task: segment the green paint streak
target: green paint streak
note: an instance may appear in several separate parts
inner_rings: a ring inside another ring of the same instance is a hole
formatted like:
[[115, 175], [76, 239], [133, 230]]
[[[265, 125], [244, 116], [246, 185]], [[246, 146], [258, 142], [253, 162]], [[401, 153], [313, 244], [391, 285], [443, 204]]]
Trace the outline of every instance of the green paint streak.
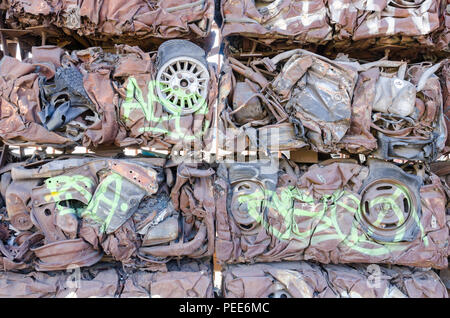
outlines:
[[[337, 206], [342, 207], [353, 214], [353, 222], [357, 222], [355, 217], [357, 213], [361, 213], [361, 203], [359, 198], [350, 192], [339, 190], [330, 195], [325, 195], [317, 202], [303, 190], [293, 187], [288, 187], [281, 190], [279, 194], [275, 192], [267, 190], [258, 190], [253, 193], [241, 196], [238, 200], [240, 204], [246, 204], [250, 216], [264, 227], [268, 233], [276, 237], [281, 240], [302, 239], [306, 239], [315, 233], [319, 233], [330, 228], [334, 229], [337, 233], [312, 236], [312, 243], [318, 243], [328, 240], [338, 240], [350, 248], [364, 254], [375, 256], [383, 255], [393, 251], [398, 251], [409, 248], [403, 244], [393, 242], [382, 245], [376, 243], [368, 238], [364, 233], [358, 234], [356, 226], [352, 226], [348, 234], [343, 233], [339, 225], [337, 211]], [[270, 216], [274, 218], [280, 216], [283, 221], [283, 232], [276, 229], [264, 219], [261, 212], [264, 207], [277, 214]], [[295, 217], [307, 217], [315, 219], [310, 221], [311, 224], [319, 224], [314, 228], [300, 233]], [[294, 208], [294, 201], [296, 200], [311, 206], [311, 210], [306, 210]], [[413, 213], [416, 223], [420, 226], [422, 238], [427, 245], [423, 228], [417, 215]], [[401, 239], [404, 233], [404, 229], [400, 229], [397, 239]], [[366, 244], [376, 245], [376, 248], [366, 248], [362, 246]], [[314, 206], [321, 206], [323, 207], [318, 211], [311, 211]], [[347, 204], [351, 200], [357, 208], [355, 208]], [[401, 194], [396, 192], [394, 199]], [[347, 199], [347, 203], [344, 202], [343, 198]]]
[[94, 185], [93, 181], [89, 178], [81, 175], [76, 175], [72, 176], [59, 176], [53, 177], [46, 179], [44, 183], [49, 191], [50, 193], [44, 196], [45, 201], [49, 202], [53, 202], [57, 203], [56, 206], [57, 213], [61, 215], [69, 214], [73, 214], [80, 215], [82, 209], [78, 208], [73, 208], [62, 206], [60, 202], [73, 199], [73, 194], [71, 193], [77, 192], [84, 198], [85, 202], [89, 202], [92, 198], [92, 194], [86, 189], [90, 189]]
[[[121, 190], [122, 186], [123, 177], [116, 173], [112, 173], [101, 182], [96, 191], [93, 198], [81, 216], [88, 217], [102, 224], [100, 229], [102, 232], [106, 231], [117, 208], [119, 203]], [[101, 201], [107, 204], [111, 207], [108, 215], [105, 220], [98, 216], [97, 211], [98, 213]], [[114, 184], [114, 195], [112, 200], [107, 197], [106, 194], [110, 185]]]
[[[397, 204], [395, 200], [402, 194], [407, 198], [409, 206], [411, 206], [409, 198], [406, 191], [405, 193], [402, 189], [398, 188], [390, 197], [385, 197], [381, 196], [374, 199], [369, 202], [369, 208], [372, 208], [377, 205], [388, 205], [394, 212], [400, 223], [404, 223], [405, 219], [401, 209]], [[387, 211], [382, 210], [378, 215], [377, 219], [374, 223], [375, 226], [379, 226], [383, 220], [386, 215]]]
[[[154, 112], [154, 104], [157, 103], [164, 105], [168, 102], [159, 98], [155, 92], [156, 85], [164, 85], [153, 80], [149, 82], [148, 86], [147, 103], [144, 99], [142, 91], [134, 77], [129, 77], [126, 89], [126, 97], [120, 106], [123, 110], [123, 114], [122, 118], [126, 123], [130, 118], [131, 112], [135, 109], [143, 111], [146, 121], [150, 122], [149, 126], [139, 128], [139, 132], [144, 133], [149, 132], [165, 134], [174, 139], [182, 139], [186, 141], [192, 141], [197, 139], [205, 134], [211, 122], [205, 119], [202, 129], [201, 129], [192, 135], [187, 135], [183, 128], [182, 130], [181, 123], [182, 117], [180, 113], [165, 115], [159, 117], [155, 117]], [[208, 114], [208, 106], [206, 101], [199, 96], [197, 96], [203, 106], [193, 114]], [[171, 130], [165, 129], [163, 123], [169, 121], [173, 121], [174, 127], [176, 129]], [[175, 93], [181, 98], [187, 97], [184, 92], [180, 91]]]
[[53, 199], [54, 202], [58, 202], [72, 199], [72, 196], [70, 192], [77, 191], [83, 196], [86, 201], [90, 200], [92, 196], [90, 192], [85, 188], [89, 188], [94, 185], [93, 181], [89, 178], [81, 175], [76, 175], [72, 176], [58, 176], [46, 179], [45, 184], [47, 188], [51, 193], [44, 198], [48, 202]]
[[[401, 195], [403, 194], [407, 201], [410, 208], [415, 221], [418, 225], [420, 229], [422, 236], [424, 244], [428, 247], [428, 238], [424, 236], [424, 231], [419, 219], [416, 213], [415, 207], [416, 206], [412, 205], [410, 197], [408, 195], [408, 189], [402, 185], [398, 185], [396, 190], [389, 198], [383, 197], [379, 197], [374, 199], [369, 202], [369, 208], [372, 208], [377, 205], [383, 205], [387, 204], [394, 212], [399, 221], [400, 224], [404, 224], [405, 220], [401, 207], [398, 206], [395, 200]], [[394, 238], [394, 242], [401, 240], [404, 235], [406, 231], [406, 227], [400, 227], [397, 231]], [[374, 223], [375, 226], [379, 226], [383, 220], [386, 215], [387, 211], [381, 211], [378, 215], [377, 219]]]

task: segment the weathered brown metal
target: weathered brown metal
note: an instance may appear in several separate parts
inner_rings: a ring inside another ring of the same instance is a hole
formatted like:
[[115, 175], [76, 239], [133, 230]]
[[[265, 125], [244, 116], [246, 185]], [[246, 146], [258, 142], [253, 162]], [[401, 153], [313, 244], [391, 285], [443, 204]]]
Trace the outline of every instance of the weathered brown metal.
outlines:
[[[446, 199], [441, 182], [437, 176], [427, 172], [424, 178], [405, 172], [395, 165], [381, 161], [370, 162], [368, 167], [347, 161], [331, 161], [314, 165], [302, 171], [292, 162], [288, 165], [297, 167], [297, 173], [275, 166], [270, 170], [270, 165], [262, 166], [250, 163], [223, 164], [219, 167], [216, 191], [218, 197], [216, 219], [216, 256], [221, 263], [267, 262], [287, 260], [313, 260], [322, 263], [383, 263], [422, 267], [446, 268], [449, 230], [446, 224]], [[391, 206], [385, 211], [377, 214], [377, 219], [371, 221], [372, 225], [396, 223], [397, 227], [390, 232], [374, 231], [374, 227], [362, 221], [363, 210], [360, 205], [368, 201], [368, 207], [371, 212], [378, 207]], [[369, 198], [362, 191], [371, 189], [371, 184], [389, 179], [390, 189], [381, 189], [386, 195]], [[400, 226], [398, 221], [388, 221], [396, 217], [405, 219]], [[392, 184], [397, 184], [397, 189], [393, 192]], [[406, 208], [409, 215], [401, 214]], [[407, 195], [407, 208], [403, 203]], [[240, 181], [235, 181], [237, 175]]]
[[26, 274], [10, 272], [0, 272], [0, 297], [5, 298], [50, 298], [66, 298], [70, 297], [85, 298], [89, 297], [102, 298], [125, 298], [129, 297], [136, 298], [168, 298], [172, 297], [183, 298], [213, 298], [212, 268], [208, 262], [183, 261], [178, 264], [174, 261], [161, 268], [160, 272], [129, 270], [125, 272], [119, 267], [112, 264], [103, 263], [87, 268], [80, 269], [74, 266], [65, 271], [55, 271], [50, 274], [42, 272], [31, 272]]
[[94, 250], [87, 242], [80, 238], [81, 239], [68, 240], [53, 242], [40, 247], [33, 248], [31, 249], [39, 260], [34, 268], [38, 271], [66, 270], [73, 266], [81, 267], [90, 266], [98, 262], [102, 258], [103, 254], [102, 252]]
[[[273, 55], [269, 58], [255, 58], [245, 62], [232, 57], [226, 58], [220, 85], [219, 112], [222, 123], [219, 127], [221, 144], [227, 149], [233, 140], [239, 140], [246, 136], [260, 149], [270, 144], [270, 150], [293, 150], [309, 145], [312, 150], [327, 153], [344, 152], [354, 154], [372, 154], [380, 158], [391, 160], [397, 158], [430, 161], [435, 160], [444, 149], [447, 128], [444, 122], [442, 95], [446, 96], [444, 83], [439, 85], [439, 77], [433, 74], [444, 71], [447, 59], [435, 64], [427, 62], [412, 64], [384, 59], [367, 63], [341, 56], [333, 60], [308, 51], [296, 49]], [[245, 123], [239, 115], [251, 100], [253, 104], [260, 102], [267, 115], [257, 119], [247, 116]], [[279, 129], [278, 149], [271, 142], [267, 135], [276, 135]], [[291, 126], [291, 134], [286, 132], [288, 122]], [[233, 48], [228, 46], [228, 53], [232, 54]], [[242, 90], [243, 80], [247, 88]]]
[[30, 216], [31, 205], [30, 207], [29, 202], [31, 198], [31, 189], [38, 184], [38, 180], [28, 180], [26, 181], [19, 181], [11, 183], [8, 187], [5, 195], [6, 207], [11, 224], [17, 229], [21, 231], [25, 231], [31, 229], [33, 225]]
[[306, 262], [285, 262], [281, 263], [274, 263], [227, 266], [223, 274], [223, 282], [222, 293], [225, 298], [392, 298], [448, 298], [448, 293], [444, 285], [435, 272], [430, 270], [425, 271], [417, 269], [394, 266], [390, 267], [375, 265], [322, 265]]
[[[88, 1], [76, 3], [72, 1], [64, 0], [57, 3], [50, 3], [44, 0], [37, 0], [32, 2], [17, 0], [7, 0], [4, 5], [6, 27], [15, 30], [21, 30], [32, 31], [27, 36], [28, 41], [34, 38], [41, 38], [42, 44], [59, 44], [68, 40], [74, 44], [80, 44], [86, 48], [94, 45], [107, 46], [117, 43], [135, 45], [148, 49], [150, 44], [160, 44], [164, 39], [179, 38], [197, 39], [209, 36], [214, 17], [214, 0], [171, 0], [160, 2], [151, 2], [144, 0], [121, 1], [109, 0], [100, 3]], [[52, 33], [47, 34], [35, 31], [36, 25], [39, 29], [42, 25]]]
[[224, 0], [221, 5], [224, 23], [222, 29], [222, 33], [224, 37], [237, 35], [255, 40], [267, 47], [275, 48], [282, 46], [293, 48], [299, 44], [312, 46], [325, 45], [326, 50], [337, 53], [341, 52], [357, 54], [361, 56], [375, 56], [382, 53], [387, 49], [402, 52], [399, 54], [415, 56], [408, 48], [413, 47], [421, 51], [433, 51], [438, 54], [449, 50], [449, 21], [448, 4], [447, 0], [437, 0], [417, 2], [393, 1], [358, 2], [343, 0], [324, 0], [300, 1], [277, 0], [269, 2], [248, 0]]
[[[56, 148], [72, 148], [77, 145], [93, 148], [113, 148], [135, 146], [146, 146], [161, 150], [171, 150], [174, 146], [183, 147], [194, 140], [198, 147], [208, 148], [206, 139], [210, 138], [210, 128], [214, 122], [214, 107], [217, 94], [216, 75], [211, 65], [208, 69], [210, 76], [205, 107], [195, 113], [184, 116], [168, 113], [156, 92], [158, 85], [154, 79], [157, 71], [156, 62], [157, 55], [153, 53], [146, 53], [136, 47], [122, 45], [117, 47], [117, 54], [108, 53], [99, 48], [92, 48], [80, 51], [74, 51], [70, 58], [61, 48], [53, 46], [32, 47], [33, 57], [22, 62], [7, 56], [0, 65], [0, 86], [3, 92], [0, 97], [2, 113], [0, 133], [0, 137], [8, 144], [19, 146], [52, 146]], [[142, 95], [144, 100], [135, 98]]]
[[[214, 0], [124, 1], [48, 1], [0, 0], [0, 8], [7, 10], [5, 20], [0, 10], [0, 38], [6, 53], [0, 64], [0, 144], [6, 143], [0, 156], [0, 271], [0, 296], [89, 297], [213, 297], [210, 264], [191, 261], [213, 257], [224, 265], [224, 297], [449, 297], [436, 272], [423, 269], [359, 265], [329, 265], [333, 263], [376, 263], [447, 269], [450, 252], [449, 181], [446, 164], [432, 164], [431, 171], [427, 163], [450, 151], [449, 88], [448, 42], [450, 25], [448, 4], [443, 0], [417, 2], [377, 0], [359, 3], [347, 0], [274, 1], [222, 0], [224, 23], [221, 36], [228, 37], [225, 47], [225, 64], [218, 84], [218, 69], [207, 64], [205, 51], [187, 56], [199, 60], [209, 75], [205, 109], [179, 116], [160, 100], [158, 68], [172, 57], [173, 48], [190, 47], [163, 45], [165, 54], [145, 53], [169, 38], [186, 38], [201, 42], [209, 33], [213, 18]], [[243, 162], [219, 164], [215, 170], [205, 163], [193, 164], [183, 159], [208, 151], [213, 140], [229, 147], [241, 160], [246, 150], [265, 156], [273, 165]], [[167, 152], [164, 158], [126, 157], [120, 147], [149, 147]], [[68, 148], [81, 145], [97, 151], [97, 155], [46, 155], [45, 146]], [[282, 151], [296, 149], [315, 153], [318, 158], [286, 160]], [[69, 270], [82, 267], [77, 287], [67, 284]], [[22, 61], [10, 57], [16, 55], [10, 41], [20, 41]], [[301, 260], [315, 261], [245, 265], [228, 264]], [[26, 146], [43, 146], [30, 157], [24, 153]], [[318, 163], [318, 159], [338, 154], [352, 159], [333, 159]], [[370, 287], [376, 268], [381, 286]], [[198, 141], [200, 147], [186, 154], [185, 147]], [[407, 162], [400, 166], [367, 157]], [[10, 153], [8, 145], [19, 146], [19, 155]], [[53, 119], [53, 106], [65, 114]], [[64, 51], [65, 46], [85, 50]], [[213, 106], [219, 96], [218, 114]], [[277, 151], [277, 158], [267, 155]]]
[[156, 193], [158, 189], [157, 179], [157, 173], [155, 170], [141, 167], [137, 165], [119, 161], [109, 161], [108, 163], [109, 169], [125, 177], [130, 181], [147, 191], [147, 193], [151, 195]]
[[[131, 266], [151, 266], [165, 263], [174, 257], [202, 258], [212, 255], [214, 250], [214, 225], [215, 205], [212, 185], [214, 170], [195, 164], [179, 166], [177, 178], [169, 190], [165, 183], [165, 160], [144, 158], [112, 159], [93, 156], [72, 156], [68, 155], [54, 160], [44, 160], [28, 164], [15, 163], [5, 167], [0, 174], [9, 174], [1, 181], [6, 183], [2, 192], [6, 192], [8, 220], [1, 219], [0, 224], [13, 225], [16, 231], [39, 234], [38, 240], [21, 248], [29, 258], [16, 260], [9, 250], [16, 247], [2, 244], [3, 267], [16, 269], [34, 267], [29, 261], [37, 257], [36, 270], [41, 271], [63, 270], [71, 266], [88, 267], [96, 263], [105, 255]], [[26, 222], [20, 222], [24, 217]]]

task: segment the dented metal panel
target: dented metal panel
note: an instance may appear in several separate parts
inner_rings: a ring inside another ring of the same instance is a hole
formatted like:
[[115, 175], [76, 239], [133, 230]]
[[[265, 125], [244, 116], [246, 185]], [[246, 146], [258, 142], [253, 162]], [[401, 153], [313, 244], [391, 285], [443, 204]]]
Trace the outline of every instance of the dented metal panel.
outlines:
[[136, 271], [126, 272], [115, 264], [101, 263], [88, 268], [82, 269], [74, 267], [66, 271], [49, 273], [35, 272], [24, 274], [9, 272], [0, 272], [0, 281], [1, 290], [0, 297], [5, 298], [114, 298], [123, 298], [127, 297], [138, 298], [213, 298], [211, 266], [205, 262], [189, 262], [183, 262], [179, 265], [170, 263], [163, 271], [159, 272]]
[[[435, 64], [425, 62], [412, 64], [384, 59], [366, 63], [341, 55], [333, 60], [305, 50], [297, 49], [262, 58], [256, 57], [246, 62], [229, 56], [223, 68], [220, 85], [219, 100], [219, 111], [221, 123], [219, 127], [219, 139], [224, 149], [231, 149], [233, 139], [248, 149], [292, 150], [309, 146], [312, 150], [327, 153], [365, 154], [388, 160], [397, 159], [432, 161], [445, 151], [447, 128], [444, 117], [443, 97], [447, 95], [445, 82], [440, 83], [438, 75], [445, 74], [447, 59]], [[258, 112], [258, 119], [247, 115], [248, 120], [243, 122], [240, 114], [257, 104], [262, 110]], [[242, 82], [247, 84], [247, 91], [242, 90]]]
[[[205, 96], [200, 108], [189, 114], [171, 113], [164, 106], [164, 101], [157, 92], [164, 79], [159, 82], [155, 80], [158, 69], [155, 64], [159, 54], [146, 53], [137, 47], [118, 45], [115, 54], [104, 51], [100, 48], [91, 48], [79, 51], [65, 52], [61, 48], [51, 46], [33, 47], [33, 57], [24, 61], [20, 61], [8, 56], [0, 61], [0, 127], [0, 137], [8, 144], [20, 146], [31, 146], [40, 145], [61, 148], [83, 146], [91, 148], [106, 147], [148, 146], [162, 150], [170, 150], [176, 145], [179, 149], [190, 143], [196, 143], [198, 148], [208, 148], [206, 141], [209, 137], [209, 131], [213, 124], [214, 104], [217, 92], [216, 78], [214, 68], [206, 62], [203, 49], [197, 47], [204, 55], [196, 57], [204, 64], [207, 80], [203, 83]], [[172, 47], [171, 56], [177, 60], [178, 49]], [[173, 96], [176, 92], [171, 86], [163, 89], [171, 91]], [[179, 98], [188, 98], [184, 95]]]
[[[300, 173], [293, 170], [275, 169], [275, 183], [261, 183], [265, 178], [263, 167], [249, 163], [240, 166], [255, 175], [251, 178], [246, 177], [239, 183], [233, 183], [233, 165], [219, 167], [216, 191], [221, 199], [218, 203], [216, 222], [217, 231], [216, 252], [218, 260], [223, 263], [262, 262], [289, 260], [312, 260], [324, 263], [382, 263], [424, 267], [447, 268], [448, 229], [446, 223], [446, 198], [439, 178], [431, 173], [421, 177], [406, 172], [391, 163], [379, 162], [365, 166], [349, 162], [332, 162], [314, 165]], [[250, 185], [243, 188], [242, 182]]]
[[32, 38], [40, 35], [40, 32], [45, 32], [47, 41], [53, 44], [64, 42], [84, 45], [90, 43], [101, 46], [108, 46], [114, 43], [137, 45], [145, 45], [145, 42], [157, 42], [162, 39], [181, 38], [204, 38], [209, 35], [214, 16], [214, 0], [189, 0], [145, 1], [141, 0], [125, 1], [109, 0], [100, 2], [91, 0], [79, 1], [64, 0], [60, 1], [49, 1], [41, 0], [37, 1], [7, 0], [2, 2], [2, 8], [5, 12], [5, 27], [11, 31], [21, 30], [27, 38]]
[[[144, 158], [114, 159], [97, 157], [68, 156], [64, 158], [13, 167], [12, 180], [6, 191], [8, 204], [5, 212], [11, 210], [9, 220], [3, 217], [1, 221], [7, 228], [11, 221], [23, 226], [15, 228], [16, 234], [5, 232], [5, 242], [2, 261], [5, 269], [32, 268], [38, 271], [63, 270], [71, 266], [90, 267], [104, 257], [110, 257], [127, 265], [141, 267], [163, 264], [175, 257], [203, 258], [212, 255], [214, 250], [214, 225], [215, 205], [212, 186], [214, 170], [200, 165], [181, 165], [177, 167], [177, 177], [171, 188], [167, 187], [166, 178], [171, 168], [164, 169], [164, 161]], [[10, 239], [27, 232], [31, 241], [13, 243]], [[26, 221], [15, 221], [19, 216]]]
[[[410, 1], [368, 1], [334, 0], [325, 1], [319, 0], [301, 0], [291, 1], [279, 0], [273, 1], [251, 0], [224, 0], [221, 7], [224, 23], [221, 31], [225, 37], [238, 35], [243, 37], [252, 38], [268, 47], [273, 46], [293, 47], [298, 44], [317, 46], [326, 45], [326, 50], [340, 52], [356, 52], [360, 54], [366, 54], [372, 51], [382, 51], [387, 48], [409, 54], [407, 47], [414, 47], [422, 51], [426, 49], [438, 52], [442, 50], [449, 51], [448, 3], [444, 0]], [[357, 52], [365, 49], [369, 52]]]
[[[213, 282], [221, 279], [224, 297], [448, 297], [448, 264], [450, 234], [448, 162], [449, 142], [449, 6], [446, 0], [409, 1], [297, 0], [192, 0], [146, 1], [0, 0], [0, 176], [0, 297], [213, 297]], [[208, 61], [215, 51], [205, 51], [211, 45], [214, 5], [223, 12], [222, 33], [214, 32], [225, 52], [216, 65]], [[127, 147], [148, 147], [165, 153], [156, 159], [146, 150], [132, 158], [121, 153]], [[316, 153], [315, 165], [288, 152], [300, 149]], [[72, 155], [74, 146], [84, 146], [98, 154]], [[63, 155], [48, 155], [47, 147], [61, 148]], [[30, 157], [23, 152], [27, 146], [38, 147]], [[216, 272], [212, 272], [213, 255]]]
[[229, 298], [448, 298], [448, 294], [444, 285], [439, 279], [437, 274], [430, 270], [414, 269], [396, 266], [390, 268], [374, 264], [368, 265], [353, 264], [349, 265], [322, 265], [306, 262], [284, 262], [280, 263], [273, 263], [246, 265], [228, 265], [223, 272], [224, 280], [222, 290], [224, 297]]

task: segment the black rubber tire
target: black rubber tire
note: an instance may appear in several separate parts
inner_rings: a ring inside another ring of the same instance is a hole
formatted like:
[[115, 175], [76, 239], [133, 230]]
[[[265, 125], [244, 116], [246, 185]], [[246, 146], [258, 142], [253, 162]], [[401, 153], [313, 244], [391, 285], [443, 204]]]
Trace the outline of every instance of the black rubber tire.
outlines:
[[186, 40], [176, 39], [167, 41], [160, 45], [158, 49], [157, 58], [157, 64], [158, 70], [162, 66], [168, 61], [173, 58], [185, 56], [193, 58], [197, 60], [203, 64], [207, 68], [206, 52], [202, 48], [195, 44]]

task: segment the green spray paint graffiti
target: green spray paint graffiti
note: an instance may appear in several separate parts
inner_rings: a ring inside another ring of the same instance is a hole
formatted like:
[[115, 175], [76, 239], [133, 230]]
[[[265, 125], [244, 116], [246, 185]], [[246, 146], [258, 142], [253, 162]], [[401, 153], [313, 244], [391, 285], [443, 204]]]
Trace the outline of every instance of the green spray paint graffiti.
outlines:
[[[303, 190], [291, 186], [284, 188], [278, 192], [267, 190], [258, 190], [253, 193], [240, 196], [238, 202], [246, 205], [249, 215], [271, 235], [283, 241], [290, 240], [308, 240], [312, 235], [311, 244], [317, 244], [323, 241], [334, 240], [341, 242], [351, 249], [367, 255], [377, 256], [387, 254], [391, 252], [403, 250], [409, 246], [397, 243], [403, 236], [405, 228], [399, 228], [394, 242], [388, 242], [381, 244], [377, 244], [364, 233], [358, 231], [356, 214], [361, 212], [360, 199], [353, 193], [343, 190], [339, 190], [330, 195], [325, 195], [317, 202]], [[338, 209], [343, 209], [352, 215], [353, 223], [349, 232], [342, 229], [339, 223], [339, 216]], [[310, 229], [301, 231], [295, 219], [309, 218], [311, 224], [318, 224]], [[428, 245], [428, 239], [425, 235], [423, 227], [416, 213], [413, 214], [414, 219], [420, 229], [420, 235], [425, 245]], [[273, 226], [268, 219], [281, 221], [281, 226]], [[267, 219], [263, 215], [261, 207], [267, 208], [269, 212]], [[306, 209], [295, 208], [295, 202], [302, 204]], [[327, 234], [319, 234], [323, 231]]]
[[[101, 224], [100, 231], [105, 232], [114, 216], [120, 211], [125, 212], [129, 211], [129, 206], [122, 196], [124, 179], [120, 174], [112, 173], [104, 179], [95, 190], [93, 179], [80, 175], [51, 177], [44, 181], [49, 193], [45, 197], [46, 202], [56, 202], [56, 208], [58, 213], [62, 215], [71, 213], [84, 218], [88, 218], [100, 224]], [[80, 195], [83, 201], [78, 201], [79, 207], [70, 207], [63, 205], [69, 200], [74, 200], [77, 195]], [[86, 206], [83, 202], [87, 203]], [[139, 189], [138, 191], [144, 191]]]
[[[93, 220], [101, 224], [100, 232], [105, 232], [109, 225], [117, 209], [120, 208], [122, 211], [126, 211], [128, 209], [128, 205], [126, 203], [122, 203], [119, 208], [119, 206], [121, 196], [123, 177], [116, 173], [112, 173], [112, 174], [105, 178], [100, 184], [97, 188], [92, 200], [89, 203], [89, 204], [83, 212], [81, 216], [84, 217], [88, 217]], [[111, 208], [108, 213], [106, 219], [100, 216], [101, 204], [104, 203]], [[114, 189], [114, 191], [109, 191], [110, 187]]]
[[[160, 133], [165, 134], [174, 139], [180, 139], [186, 141], [192, 141], [197, 139], [205, 134], [209, 126], [210, 122], [206, 119], [201, 130], [188, 135], [186, 131], [182, 126], [181, 122], [183, 118], [180, 107], [178, 114], [177, 112], [167, 115], [155, 116], [155, 102], [163, 105], [168, 104], [168, 101], [160, 99], [155, 92], [156, 85], [160, 85], [164, 91], [171, 88], [165, 87], [163, 83], [159, 83], [153, 80], [148, 83], [148, 90], [147, 99], [144, 98], [143, 93], [137, 81], [134, 77], [129, 77], [126, 89], [126, 97], [121, 105], [122, 119], [125, 123], [130, 119], [131, 113], [135, 110], [142, 111], [146, 120], [150, 125], [138, 128], [141, 133], [147, 132]], [[204, 115], [208, 113], [208, 103], [199, 95], [195, 94], [195, 98], [202, 106], [194, 114]], [[184, 99], [188, 100], [191, 95], [187, 95], [180, 90], [176, 91], [174, 89], [173, 94], [177, 94], [178, 98], [182, 100]], [[169, 121], [173, 122], [174, 129], [167, 129], [162, 124]]]
[[83, 198], [85, 202], [89, 202], [93, 196], [89, 190], [94, 186], [94, 182], [90, 178], [80, 175], [75, 175], [73, 176], [58, 176], [49, 178], [44, 182], [49, 192], [44, 198], [46, 202], [56, 202], [56, 208], [58, 213], [62, 215], [72, 213], [78, 215], [81, 213], [80, 208], [73, 208], [61, 205], [62, 202], [74, 199], [74, 194], [79, 194]]

